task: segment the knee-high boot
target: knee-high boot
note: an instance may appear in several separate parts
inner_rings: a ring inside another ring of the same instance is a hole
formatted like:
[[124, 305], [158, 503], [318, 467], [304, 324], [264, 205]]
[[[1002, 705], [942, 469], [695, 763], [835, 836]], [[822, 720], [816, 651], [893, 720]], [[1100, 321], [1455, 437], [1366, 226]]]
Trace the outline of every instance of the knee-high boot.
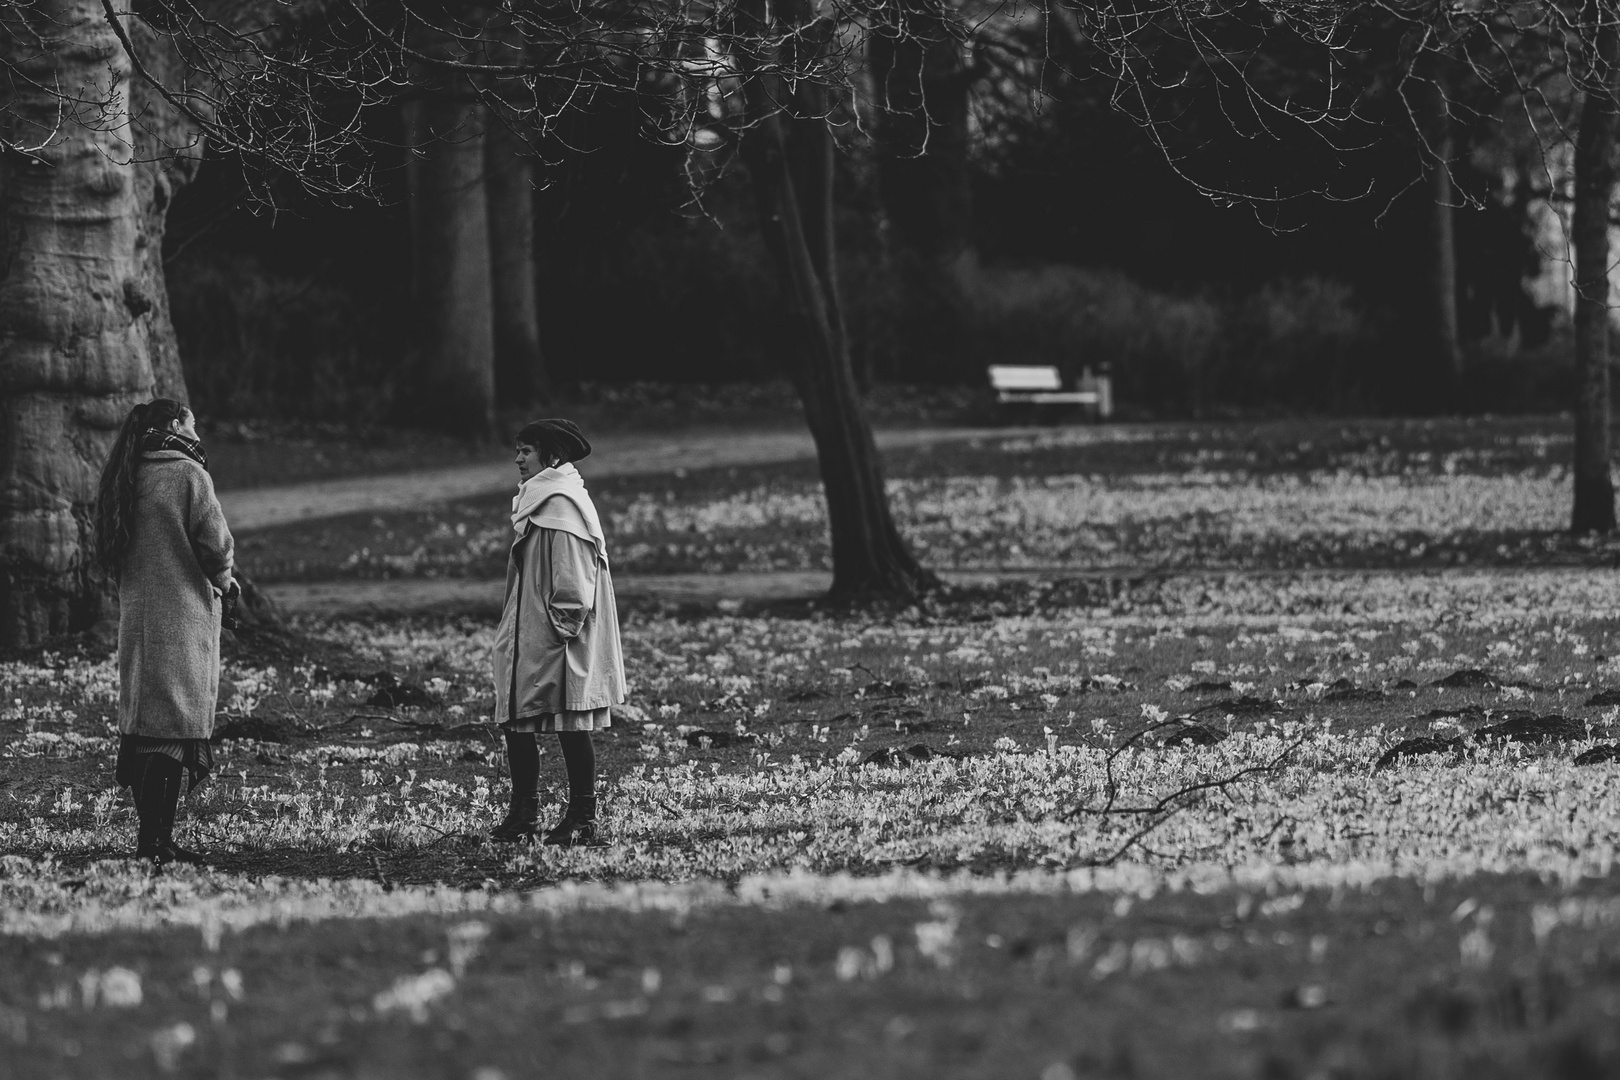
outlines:
[[135, 857], [139, 859], [150, 859], [158, 855], [164, 804], [166, 796], [161, 766], [155, 766], [152, 760], [165, 755], [148, 753], [140, 755], [139, 771], [132, 790], [138, 821], [138, 833]]
[[507, 732], [505, 736], [512, 783], [511, 799], [507, 816], [490, 834], [490, 839], [499, 842], [514, 842], [533, 835], [537, 829], [538, 809], [539, 753], [533, 732]]
[[563, 818], [544, 838], [544, 844], [560, 846], [581, 846], [593, 844], [597, 838], [595, 783], [596, 779], [594, 743], [590, 732], [560, 732], [559, 737], [569, 781], [569, 801]]
[[137, 813], [140, 823], [137, 857], [151, 858], [160, 863], [175, 862], [199, 862], [201, 857], [196, 854], [174, 843], [173, 833], [183, 778], [183, 765], [164, 753], [149, 753], [144, 755], [139, 788], [136, 794]]

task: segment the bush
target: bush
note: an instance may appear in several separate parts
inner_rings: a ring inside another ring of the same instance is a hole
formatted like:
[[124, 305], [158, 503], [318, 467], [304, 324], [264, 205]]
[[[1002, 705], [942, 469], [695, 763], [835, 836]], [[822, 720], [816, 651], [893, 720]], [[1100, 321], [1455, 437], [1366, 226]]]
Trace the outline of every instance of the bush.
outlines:
[[1204, 374], [1221, 347], [1224, 315], [1214, 303], [1200, 298], [1179, 298], [1148, 290], [1116, 271], [1049, 265], [1025, 267], [987, 267], [980, 272], [972, 297], [975, 345], [987, 363], [1053, 364], [1072, 380], [1085, 366], [1112, 364], [1116, 398], [1127, 403], [1186, 410], [1202, 406]]
[[399, 326], [399, 314], [367, 311], [352, 289], [317, 277], [277, 273], [252, 256], [228, 251], [210, 251], [172, 262], [168, 271], [171, 308], [188, 389], [197, 408], [216, 418], [295, 416], [313, 420], [376, 421], [387, 415], [392, 402], [394, 373], [403, 343], [389, 328]]
[[[1490, 335], [1468, 345], [1464, 351], [1464, 383], [1460, 390], [1458, 406], [1468, 411], [1514, 413], [1563, 411], [1574, 407], [1576, 382], [1573, 331], [1567, 319], [1555, 321], [1546, 340], [1531, 348], [1523, 348], [1516, 336]], [[1620, 336], [1620, 327], [1611, 327], [1611, 333]]]
[[1365, 410], [1385, 400], [1399, 407], [1399, 394], [1390, 394], [1390, 375], [1401, 370], [1400, 351], [1384, 347], [1378, 324], [1358, 306], [1350, 285], [1320, 278], [1276, 279], [1251, 295], [1224, 303], [1202, 296], [1178, 296], [1146, 288], [1117, 271], [1048, 265], [985, 268], [974, 291], [974, 337], [985, 362], [1054, 364], [1072, 379], [1085, 365], [1111, 364], [1117, 400], [1127, 408], [1197, 413], [1228, 408], [1301, 408], [1332, 411]]
[[1366, 314], [1359, 309], [1349, 284], [1313, 277], [1298, 279], [1276, 279], [1232, 307], [1212, 392], [1221, 400], [1252, 406], [1280, 405], [1342, 411], [1366, 409], [1386, 380], [1378, 368], [1379, 338]]

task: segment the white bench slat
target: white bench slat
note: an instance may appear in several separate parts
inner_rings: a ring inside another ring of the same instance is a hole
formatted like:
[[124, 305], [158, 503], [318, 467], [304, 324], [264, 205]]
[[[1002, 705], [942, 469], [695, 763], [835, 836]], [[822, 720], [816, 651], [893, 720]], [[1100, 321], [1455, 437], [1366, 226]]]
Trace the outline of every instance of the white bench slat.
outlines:
[[998, 401], [1003, 404], [1012, 403], [1055, 404], [1078, 404], [1095, 405], [1100, 404], [1101, 395], [1094, 391], [1020, 391], [1010, 392], [1003, 390], [998, 395]]
[[991, 365], [988, 369], [992, 387], [999, 391], [1062, 391], [1061, 375], [1056, 366], [1012, 365]]

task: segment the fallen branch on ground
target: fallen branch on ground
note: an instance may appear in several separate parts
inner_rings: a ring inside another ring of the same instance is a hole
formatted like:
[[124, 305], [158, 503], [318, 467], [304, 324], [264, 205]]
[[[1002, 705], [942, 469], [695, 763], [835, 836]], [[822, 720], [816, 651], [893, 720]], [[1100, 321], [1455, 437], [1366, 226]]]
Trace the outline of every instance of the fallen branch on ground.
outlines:
[[1062, 813], [1060, 819], [1068, 822], [1083, 814], [1102, 816], [1129, 815], [1144, 815], [1150, 820], [1129, 835], [1121, 845], [1105, 858], [1087, 860], [1078, 865], [1090, 867], [1104, 867], [1113, 865], [1128, 851], [1184, 807], [1181, 801], [1192, 795], [1211, 790], [1222, 790], [1246, 777], [1274, 771], [1307, 739], [1307, 735], [1300, 736], [1265, 764], [1250, 766], [1228, 775], [1184, 786], [1166, 795], [1150, 806], [1116, 807], [1117, 788], [1112, 775], [1112, 762], [1118, 755], [1149, 732], [1165, 725], [1161, 723], [1147, 728], [1110, 755], [1106, 761], [1108, 792], [1107, 801], [1103, 807], [1076, 807]]

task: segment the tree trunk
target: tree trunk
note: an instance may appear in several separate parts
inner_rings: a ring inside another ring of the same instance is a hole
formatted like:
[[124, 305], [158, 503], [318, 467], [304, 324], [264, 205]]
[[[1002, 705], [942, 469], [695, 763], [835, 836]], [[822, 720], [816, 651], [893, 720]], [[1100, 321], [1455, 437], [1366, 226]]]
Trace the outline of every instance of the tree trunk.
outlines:
[[494, 435], [494, 339], [489, 226], [484, 179], [485, 110], [465, 89], [431, 87], [405, 106], [405, 128], [408, 147], [407, 171], [412, 235], [413, 295], [416, 321], [407, 418], [446, 432], [476, 440]]
[[[784, 303], [783, 352], [814, 439], [828, 507], [834, 567], [833, 596], [846, 597], [882, 595], [909, 599], [938, 584], [936, 577], [919, 564], [894, 525], [873, 435], [861, 406], [851, 364], [838, 290], [833, 202], [833, 141], [826, 117], [830, 101], [825, 90], [804, 79], [793, 89], [776, 77], [751, 73], [746, 85], [749, 128], [741, 141], [763, 233], [777, 271]], [[770, 8], [781, 22], [768, 30], [805, 30], [798, 47], [826, 46], [804, 0], [779, 1]], [[745, 9], [763, 32], [767, 27], [765, 0], [751, 0]]]
[[533, 183], [534, 161], [525, 143], [503, 123], [493, 122], [485, 143], [485, 169], [491, 257], [495, 383], [497, 398], [504, 403], [529, 402], [545, 394], [548, 386], [540, 340], [535, 271]]
[[[0, 645], [28, 644], [94, 624], [108, 605], [106, 587], [91, 570], [90, 524], [99, 472], [117, 427], [132, 406], [155, 394], [185, 398], [161, 266], [164, 217], [173, 190], [189, 179], [201, 150], [193, 140], [172, 137], [179, 126], [171, 111], [142, 84], [131, 85], [132, 66], [96, 0], [48, 0], [31, 5], [0, 5], [0, 48], [10, 69], [23, 75], [0, 87], [0, 138], [38, 150], [0, 154], [0, 215], [4, 248], [0, 255]], [[147, 63], [160, 68], [166, 56], [133, 21], [128, 26]], [[171, 147], [188, 145], [179, 157]]]
[[1457, 279], [1454, 215], [1454, 193], [1450, 169], [1455, 153], [1455, 140], [1444, 83], [1437, 76], [1434, 86], [1426, 96], [1430, 103], [1429, 136], [1435, 159], [1431, 174], [1431, 196], [1432, 200], [1431, 237], [1433, 260], [1431, 279], [1432, 297], [1432, 323], [1437, 361], [1443, 380], [1450, 382], [1453, 389], [1460, 387], [1462, 375], [1462, 357], [1458, 324]]
[[1582, 104], [1575, 154], [1575, 190], [1572, 231], [1575, 250], [1575, 361], [1577, 377], [1575, 420], [1573, 532], [1611, 532], [1616, 524], [1614, 494], [1610, 468], [1609, 279], [1609, 211], [1614, 188], [1617, 109], [1615, 75], [1620, 56], [1620, 37], [1610, 4], [1599, 5], [1602, 24], [1595, 28], [1594, 70]]
[[869, 62], [873, 83], [881, 200], [888, 225], [891, 255], [899, 278], [902, 313], [900, 360], [903, 379], [938, 380], [978, 376], [964, 333], [967, 285], [975, 268], [969, 164], [968, 90], [971, 79], [952, 21], [955, 17], [948, 0], [902, 0], [881, 10], [886, 17], [876, 25], [869, 41]]

